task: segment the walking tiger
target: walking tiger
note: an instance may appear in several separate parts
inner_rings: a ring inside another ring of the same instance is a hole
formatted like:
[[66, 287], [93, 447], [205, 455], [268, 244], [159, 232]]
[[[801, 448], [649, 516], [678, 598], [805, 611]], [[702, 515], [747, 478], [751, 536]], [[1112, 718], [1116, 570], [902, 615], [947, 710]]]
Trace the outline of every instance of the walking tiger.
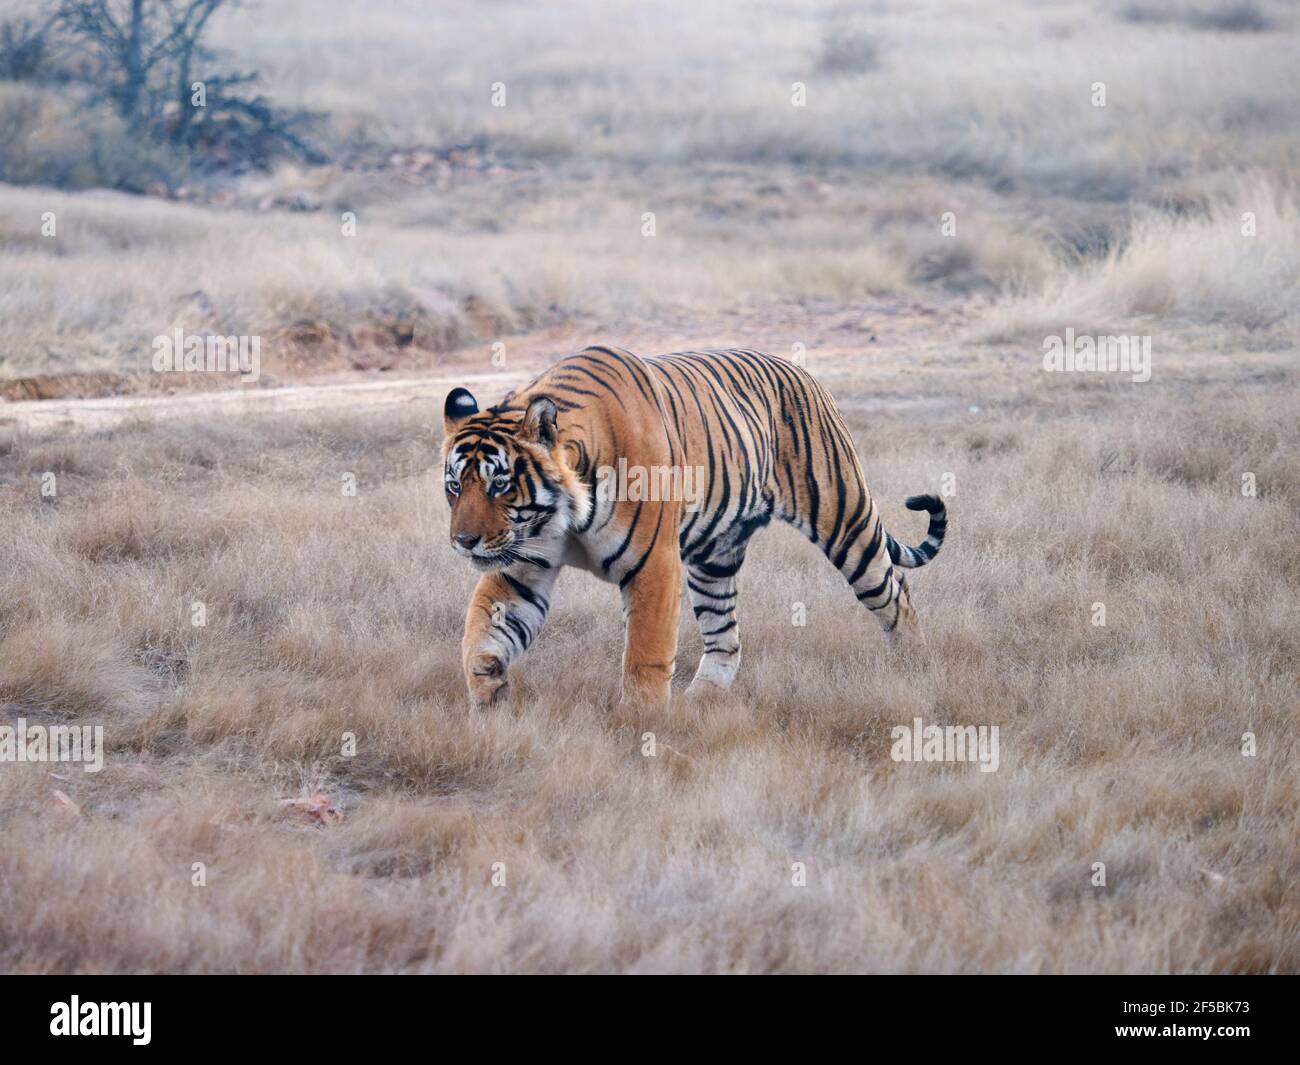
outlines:
[[[741, 648], [736, 617], [737, 580], [751, 536], [777, 518], [789, 523], [820, 547], [891, 639], [924, 642], [902, 570], [926, 565], [938, 552], [946, 530], [946, 507], [936, 495], [912, 496], [905, 506], [929, 514], [927, 537], [915, 548], [898, 543], [886, 530], [864, 479], [854, 443], [829, 394], [805, 370], [789, 362], [751, 350], [686, 352], [643, 358], [613, 347], [595, 346], [561, 359], [524, 388], [483, 411], [467, 389], [455, 388], [445, 399], [443, 463], [453, 549], [483, 572], [468, 609], [461, 650], [471, 703], [485, 706], [505, 697], [508, 665], [530, 647], [543, 625], [560, 568], [577, 565], [620, 587], [626, 627], [622, 699], [665, 702], [674, 668], [682, 574], [703, 638], [704, 651], [689, 691], [729, 687], [737, 674]], [[598, 478], [620, 466], [699, 470], [694, 501], [603, 491]]]

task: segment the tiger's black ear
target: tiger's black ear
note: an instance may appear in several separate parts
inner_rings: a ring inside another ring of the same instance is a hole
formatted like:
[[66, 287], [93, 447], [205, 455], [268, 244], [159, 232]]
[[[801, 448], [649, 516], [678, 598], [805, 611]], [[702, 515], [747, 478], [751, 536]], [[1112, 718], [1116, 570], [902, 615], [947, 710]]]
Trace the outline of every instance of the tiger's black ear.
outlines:
[[467, 389], [458, 387], [451, 391], [447, 396], [444, 407], [444, 429], [450, 433], [456, 424], [479, 411], [478, 403], [473, 396]]
[[545, 396], [540, 396], [533, 399], [528, 406], [521, 428], [521, 435], [523, 439], [540, 444], [549, 449], [555, 443], [557, 407], [551, 399]]

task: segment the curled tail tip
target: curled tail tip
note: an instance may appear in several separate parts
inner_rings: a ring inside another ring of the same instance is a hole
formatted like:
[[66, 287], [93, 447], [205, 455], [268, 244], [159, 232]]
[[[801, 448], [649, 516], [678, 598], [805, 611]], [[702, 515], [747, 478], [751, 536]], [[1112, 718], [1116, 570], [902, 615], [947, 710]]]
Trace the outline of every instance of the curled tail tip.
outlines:
[[930, 494], [921, 494], [908, 497], [905, 501], [905, 505], [909, 510], [919, 511], [923, 510], [932, 514], [940, 514], [946, 512], [946, 507], [940, 497]]
[[946, 507], [939, 496], [925, 494], [908, 497], [905, 502], [906, 507], [914, 511], [927, 511], [930, 516], [926, 539], [915, 548], [900, 544], [887, 534], [889, 555], [894, 563], [905, 568], [916, 568], [923, 566], [936, 556], [942, 544], [946, 531]]

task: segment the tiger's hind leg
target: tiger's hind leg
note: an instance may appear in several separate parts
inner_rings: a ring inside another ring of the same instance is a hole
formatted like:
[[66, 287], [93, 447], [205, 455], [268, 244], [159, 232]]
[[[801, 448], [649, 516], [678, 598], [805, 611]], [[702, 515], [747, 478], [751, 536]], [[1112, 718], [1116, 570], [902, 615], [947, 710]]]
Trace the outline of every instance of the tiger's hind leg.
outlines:
[[911, 600], [905, 576], [895, 569], [898, 586], [895, 600], [897, 611], [893, 629], [886, 628], [885, 633], [888, 646], [905, 652], [912, 648], [925, 648], [927, 643]]
[[703, 637], [704, 651], [687, 694], [703, 694], [712, 688], [727, 690], [732, 683], [740, 665], [741, 649], [736, 615], [737, 593], [737, 573], [744, 560], [744, 549], [726, 556], [687, 565], [687, 586], [693, 609]]
[[889, 648], [901, 650], [925, 646], [925, 639], [912, 603], [903, 571], [892, 563], [887, 545], [887, 537], [878, 511], [871, 503], [871, 515], [866, 527], [856, 541], [838, 544], [833, 552], [828, 544], [823, 550], [845, 577], [857, 598], [872, 614], [881, 625]]

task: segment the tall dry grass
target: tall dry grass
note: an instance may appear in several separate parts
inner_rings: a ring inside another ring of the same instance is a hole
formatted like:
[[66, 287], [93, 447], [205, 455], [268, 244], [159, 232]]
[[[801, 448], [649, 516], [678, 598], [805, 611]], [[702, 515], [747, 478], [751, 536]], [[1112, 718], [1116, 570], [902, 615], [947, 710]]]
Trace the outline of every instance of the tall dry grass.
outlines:
[[[435, 449], [430, 412], [142, 425], [84, 438], [12, 438], [0, 459], [6, 531], [0, 550], [0, 717], [105, 725], [108, 753], [102, 774], [56, 765], [0, 765], [0, 968], [23, 971], [509, 971], [1268, 972], [1300, 969], [1296, 760], [1300, 577], [1293, 541], [1300, 493], [1294, 368], [1267, 355], [1167, 359], [1149, 384], [1119, 386], [980, 359], [829, 360], [823, 375], [840, 398], [892, 532], [908, 540], [920, 534], [900, 500], [955, 474], [951, 535], [940, 558], [911, 582], [934, 656], [927, 664], [889, 661], [876, 627], [821, 556], [787, 529], [760, 537], [743, 574], [740, 614], [746, 658], [734, 693], [697, 705], [679, 699], [701, 644], [684, 611], [676, 702], [660, 716], [616, 710], [621, 628], [617, 593], [579, 573], [564, 574], [550, 621], [517, 677], [515, 705], [485, 714], [467, 710], [458, 658], [458, 628], [474, 577], [446, 548], [446, 509], [429, 475]], [[914, 719], [1001, 727], [1000, 770], [891, 762], [891, 728]], [[283, 809], [281, 800], [323, 791], [347, 818], [324, 828]], [[901, 370], [914, 403], [881, 402]], [[56, 787], [81, 807], [77, 818], [49, 801]], [[41, 501], [40, 476], [55, 473], [58, 497]], [[206, 627], [190, 624], [194, 600], [207, 604]], [[207, 887], [191, 886], [193, 862], [206, 864]], [[1242, 496], [1242, 472], [1255, 474], [1257, 497]], [[794, 862], [807, 866], [807, 887], [792, 885]], [[1106, 604], [1106, 627], [1093, 627], [1093, 603]], [[656, 734], [657, 756], [642, 756], [645, 732]], [[341, 755], [345, 732], [357, 736], [356, 756]], [[1249, 730], [1259, 754], [1241, 754]]]
[[[380, 0], [363, 8], [337, 2], [326, 18], [310, 0], [283, 0], [221, 20], [216, 38], [266, 74], [269, 88], [289, 104], [322, 108], [353, 126], [356, 137], [433, 145], [482, 136], [511, 152], [540, 158], [815, 163], [852, 163], [1014, 182], [1088, 198], [1127, 197], [1173, 170], [1195, 172], [1221, 165], [1228, 145], [1246, 165], [1295, 148], [1277, 139], [1295, 132], [1288, 116], [1299, 85], [1293, 62], [1295, 13], [1287, 4], [1258, 5], [1268, 16], [1267, 32], [1233, 32], [1232, 25], [1204, 29], [1185, 20], [1134, 22], [1112, 6], [1083, 3], [974, 5], [944, 0], [857, 8], [825, 0], [754, 8], [735, 1], [689, 7], [672, 1], [584, 0], [557, 8], [525, 2], [418, 4], [405, 0]], [[791, 107], [791, 84], [808, 85], [808, 107]], [[1108, 107], [1091, 106], [1091, 84], [1108, 86]], [[506, 107], [490, 107], [491, 85], [507, 86]], [[852, 55], [835, 50], [857, 42]]]
[[1276, 183], [1257, 174], [1244, 177], [1181, 215], [1147, 214], [1136, 218], [1125, 238], [1100, 259], [1058, 267], [1040, 286], [997, 307], [981, 327], [982, 337], [996, 341], [1061, 332], [1068, 325], [1080, 333], [1102, 334], [1157, 326], [1167, 331], [1190, 326], [1236, 326], [1275, 346], [1293, 348], [1300, 335], [1300, 197], [1292, 185]]
[[[618, 332], [644, 319], [886, 295], [983, 304], [992, 293], [1017, 297], [972, 335], [1021, 340], [1058, 312], [1094, 322], [1144, 317], [1172, 328], [1207, 322], [1237, 344], [1292, 344], [1295, 313], [1293, 174], [1300, 152], [1294, 118], [1296, 17], [1285, 5], [1258, 4], [1259, 24], [1206, 17], [1203, 5], [1018, 4], [998, 10], [948, 2], [853, 10], [829, 3], [768, 6], [617, 3], [421, 5], [395, 0], [357, 6], [281, 0], [222, 13], [212, 42], [260, 73], [273, 100], [324, 111], [334, 166], [236, 178], [222, 171], [189, 182], [205, 207], [0, 186], [0, 377], [102, 371], [131, 377], [153, 338], [175, 327], [263, 337], [272, 378], [348, 366], [350, 351], [374, 348], [355, 363], [429, 367], [444, 352], [562, 323], [599, 324]], [[51, 87], [0, 83], [0, 127], [9, 131], [5, 174], [11, 182], [79, 185], [80, 166], [117, 159], [116, 138]], [[437, 148], [478, 143], [490, 166], [417, 176], [386, 164], [391, 149]], [[1260, 237], [1250, 244], [1234, 239], [1237, 207], [1259, 213]], [[45, 211], [63, 219], [57, 238], [40, 236]], [[491, 85], [506, 85], [506, 107], [492, 107]], [[795, 81], [807, 88], [807, 107], [791, 106]], [[357, 214], [357, 236], [343, 236], [343, 213]], [[656, 237], [641, 235], [645, 213], [655, 213]], [[1095, 84], [1105, 83], [1106, 106], [1094, 106]]]
[[[490, 342], [558, 323], [633, 323], [668, 314], [710, 314], [718, 308], [758, 310], [816, 299], [844, 302], [924, 288], [955, 294], [985, 293], [1046, 276], [1053, 263], [1041, 230], [1009, 222], [983, 205], [977, 191], [914, 183], [859, 189], [847, 173], [816, 183], [789, 168], [760, 174], [722, 170], [662, 174], [653, 193], [642, 179], [610, 178], [597, 186], [559, 178], [541, 187], [528, 176], [441, 192], [418, 191], [386, 203], [381, 190], [341, 192], [317, 214], [265, 212], [242, 206], [221, 210], [121, 196], [1, 188], [0, 254], [0, 377], [97, 370], [148, 375], [154, 337], [173, 331], [260, 336], [267, 379], [293, 377], [312, 368], [311, 341], [354, 349], [369, 344], [375, 331], [406, 329], [414, 343], [399, 358], [408, 367], [434, 364], [442, 352], [473, 343], [488, 353]], [[954, 239], [940, 236], [937, 221], [949, 206], [962, 212], [963, 226]], [[41, 236], [41, 217], [48, 211], [56, 217], [56, 236]], [[356, 216], [356, 234], [344, 236], [344, 211]], [[654, 213], [654, 236], [643, 235], [643, 214]]]
[[[732, 694], [645, 717], [615, 709], [622, 617], [614, 590], [565, 573], [551, 618], [515, 682], [515, 704], [483, 715], [466, 709], [457, 635], [474, 576], [448, 552], [445, 507], [433, 484], [435, 410], [142, 421], [100, 432], [33, 435], [0, 404], [0, 722], [103, 724], [106, 768], [0, 763], [0, 969], [29, 972], [514, 971], [1294, 972], [1300, 969], [1296, 753], [1300, 603], [1297, 381], [1296, 14], [1287, 4], [1146, 0], [1123, 4], [740, 5], [276, 0], [214, 22], [216, 37], [281, 103], [325, 110], [336, 166], [198, 181], [189, 203], [41, 186], [139, 186], [162, 165], [47, 86], [0, 84], [0, 176], [0, 227], [0, 378], [97, 372], [129, 388], [156, 336], [176, 329], [262, 337], [264, 382], [357, 366], [430, 368], [464, 345], [458, 364], [489, 371], [489, 343], [506, 340], [514, 373], [554, 334], [658, 349], [707, 343], [806, 348], [810, 367], [837, 395], [893, 534], [920, 536], [901, 499], [956, 478], [944, 554], [911, 583], [933, 655], [898, 664], [827, 562], [789, 530], [764, 534], [744, 570], [740, 614], [746, 659]], [[1151, 381], [1042, 372], [1040, 341], [1064, 330], [1155, 334]], [[1001, 728], [999, 771], [890, 761], [891, 728], [917, 718]], [[478, 143], [485, 165], [417, 174], [387, 162], [390, 151]], [[325, 825], [283, 804], [320, 793], [345, 815]], [[701, 646], [683, 611], [679, 695]]]

